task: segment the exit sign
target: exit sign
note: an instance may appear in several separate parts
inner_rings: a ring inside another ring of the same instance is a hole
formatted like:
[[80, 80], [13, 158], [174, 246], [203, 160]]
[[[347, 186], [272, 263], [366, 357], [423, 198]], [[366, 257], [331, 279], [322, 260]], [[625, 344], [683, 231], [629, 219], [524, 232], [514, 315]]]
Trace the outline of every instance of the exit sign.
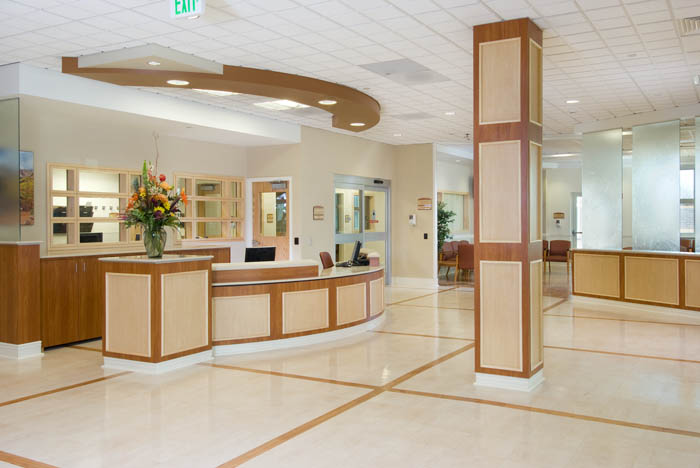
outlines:
[[206, 0], [170, 0], [170, 14], [171, 18], [188, 17], [197, 15], [201, 15], [204, 13]]

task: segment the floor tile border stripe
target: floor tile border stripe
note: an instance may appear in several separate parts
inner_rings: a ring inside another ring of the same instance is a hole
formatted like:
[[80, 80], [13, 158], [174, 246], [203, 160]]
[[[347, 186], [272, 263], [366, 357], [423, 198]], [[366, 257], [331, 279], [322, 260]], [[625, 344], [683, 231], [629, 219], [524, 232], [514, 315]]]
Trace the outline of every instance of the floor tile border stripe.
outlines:
[[95, 383], [104, 381], [132, 373], [131, 371], [125, 371], [106, 376], [61, 387], [39, 393], [34, 394], [3, 402], [0, 402], [0, 407], [2, 407], [21, 402], [69, 390], [77, 388]]
[[415, 369], [399, 377], [380, 387], [375, 388], [371, 391], [315, 418], [248, 451], [223, 464], [219, 465], [219, 468], [234, 468], [263, 454], [286, 442], [355, 407], [387, 391], [389, 391], [395, 386], [407, 380], [424, 371], [442, 363], [474, 347], [474, 343], [470, 343], [437, 359]]
[[547, 314], [544, 314], [545, 316], [556, 317], [561, 317], [575, 319], [601, 320], [612, 321], [653, 324], [660, 325], [681, 326], [700, 327], [700, 324], [666, 322], [652, 321], [638, 320], [622, 319], [614, 318], [596, 317], [576, 315]]
[[476, 341], [473, 339], [459, 337], [443, 336], [425, 334], [412, 333], [404, 332], [400, 332], [381, 330], [371, 330], [370, 333], [390, 334], [408, 336], [422, 337], [440, 339], [454, 340], [465, 341]]
[[87, 351], [97, 352], [102, 353], [102, 349], [98, 348], [92, 348], [84, 346], [77, 345], [73, 345], [73, 346], [68, 347], [72, 349], [77, 349]]
[[437, 309], [458, 310], [467, 310], [472, 311], [475, 309], [473, 308], [449, 307], [436, 306], [420, 305], [410, 304], [400, 303], [402, 304], [396, 303], [398, 304], [387, 304], [388, 308], [394, 305], [398, 305], [402, 307], [407, 307], [426, 308]]
[[24, 457], [0, 450], [0, 462], [3, 462], [25, 468], [58, 468], [53, 465], [48, 464]]
[[457, 401], [500, 407], [543, 414], [587, 421], [633, 428], [650, 431], [667, 433], [692, 437], [700, 438], [700, 432], [650, 425], [600, 417], [555, 410], [484, 399], [459, 396], [418, 391], [406, 389], [394, 389], [387, 390], [396, 393], [408, 394], [418, 396]]
[[379, 386], [354, 382], [337, 380], [282, 372], [251, 368], [212, 363], [200, 363], [199, 365], [222, 369], [232, 370], [274, 376], [291, 378], [329, 384], [362, 388], [373, 390], [379, 388]]
[[565, 347], [560, 346], [544, 345], [544, 348], [554, 349], [583, 352], [618, 356], [650, 359], [670, 361], [695, 364], [700, 364], [700, 360], [694, 360], [648, 355], [643, 355], [627, 353], [599, 350], [579, 348]]
[[[555, 308], [564, 303], [569, 299], [561, 299], [561, 300], [551, 305], [544, 308], [543, 309], [543, 313]], [[551, 297], [553, 296], [548, 296]]]
[[400, 301], [384, 304], [387, 306], [397, 305], [406, 302], [428, 297], [449, 291], [451, 291], [457, 289], [457, 286], [454, 287], [446, 289], [438, 290], [432, 293], [414, 297], [413, 298], [405, 299]]

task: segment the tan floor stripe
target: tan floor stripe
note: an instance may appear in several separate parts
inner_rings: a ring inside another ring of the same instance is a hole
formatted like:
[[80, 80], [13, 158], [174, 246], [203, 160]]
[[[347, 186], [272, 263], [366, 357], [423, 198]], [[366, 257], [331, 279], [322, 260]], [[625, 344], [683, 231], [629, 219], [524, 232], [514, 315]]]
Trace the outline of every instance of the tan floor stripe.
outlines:
[[402, 389], [390, 389], [391, 392], [409, 394], [419, 396], [467, 402], [532, 412], [575, 419], [621, 426], [651, 431], [669, 433], [673, 434], [700, 438], [700, 432], [691, 431], [636, 423], [606, 418], [585, 415], [541, 408], [496, 401], [452, 395], [439, 394], [433, 393]]
[[95, 383], [111, 379], [131, 373], [130, 371], [125, 371], [123, 372], [117, 373], [102, 377], [70, 385], [35, 394], [4, 402], [0, 402], [0, 407], [6, 406], [28, 400], [37, 398], [48, 395], [65, 391]]
[[402, 307], [411, 307], [424, 308], [437, 309], [460, 310], [467, 310], [472, 311], [475, 309], [471, 308], [449, 307], [438, 306], [418, 305], [402, 303], [403, 304], [389, 304], [388, 306], [390, 307], [394, 305], [399, 305]]
[[700, 324], [682, 323], [671, 322], [649, 321], [640, 320], [624, 319], [614, 318], [596, 317], [577, 315], [546, 314], [544, 314], [545, 316], [556, 317], [563, 317], [573, 319], [601, 320], [610, 321], [628, 322], [635, 323], [642, 323], [662, 325], [681, 326], [700, 327]]
[[26, 468], [58, 468], [53, 465], [51, 465], [16, 455], [6, 452], [0, 450], [0, 461], [12, 464], [18, 466]]
[[[472, 348], [475, 345], [472, 343], [457, 350], [447, 354], [438, 359], [419, 367], [388, 383], [381, 387], [375, 389], [347, 403], [305, 423], [265, 443], [258, 446], [219, 466], [219, 468], [231, 468], [239, 466], [244, 463], [263, 454], [268, 451], [313, 428], [389, 390], [394, 386], [408, 379], [447, 360]], [[281, 376], [287, 376], [295, 378], [304, 377], [291, 374], [284, 374]]]
[[317, 382], [370, 389], [376, 389], [380, 387], [379, 386], [366, 384], [344, 381], [314, 377], [288, 373], [250, 368], [211, 363], [199, 363], [203, 366], [247, 372], [268, 375], [306, 380]]
[[414, 297], [413, 298], [405, 299], [400, 301], [384, 304], [389, 306], [394, 305], [401, 304], [405, 302], [411, 301], [422, 298], [428, 297], [439, 294], [444, 292], [451, 291], [457, 289], [457, 287], [454, 287], [446, 289], [438, 290], [432, 293]]
[[613, 355], [618, 356], [650, 359], [670, 361], [689, 363], [700, 364], [700, 361], [696, 360], [691, 360], [685, 359], [664, 357], [660, 356], [644, 355], [626, 353], [607, 351], [590, 349], [578, 348], [544, 345], [544, 348], [565, 350], [601, 354]]
[[553, 304], [543, 309], [543, 312], [546, 312], [556, 307], [557, 307], [567, 301], [567, 299], [561, 299], [560, 301]]
[[82, 350], [95, 352], [102, 353], [102, 349], [96, 348], [92, 348], [84, 346], [76, 345], [73, 346], [69, 346], [71, 347], [69, 348]]
[[426, 334], [422, 334], [402, 332], [398, 332], [381, 330], [372, 330], [369, 332], [374, 333], [389, 334], [409, 336], [423, 337], [440, 339], [444, 339], [466, 341], [475, 341], [472, 339], [465, 338], [459, 337], [441, 336]]

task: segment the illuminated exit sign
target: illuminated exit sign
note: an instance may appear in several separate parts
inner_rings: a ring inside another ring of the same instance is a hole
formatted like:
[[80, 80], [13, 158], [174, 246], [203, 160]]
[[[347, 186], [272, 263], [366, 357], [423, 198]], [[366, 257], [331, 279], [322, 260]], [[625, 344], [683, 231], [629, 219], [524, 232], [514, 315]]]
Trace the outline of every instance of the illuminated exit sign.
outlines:
[[170, 14], [171, 18], [188, 17], [197, 15], [201, 15], [204, 13], [206, 0], [170, 0]]

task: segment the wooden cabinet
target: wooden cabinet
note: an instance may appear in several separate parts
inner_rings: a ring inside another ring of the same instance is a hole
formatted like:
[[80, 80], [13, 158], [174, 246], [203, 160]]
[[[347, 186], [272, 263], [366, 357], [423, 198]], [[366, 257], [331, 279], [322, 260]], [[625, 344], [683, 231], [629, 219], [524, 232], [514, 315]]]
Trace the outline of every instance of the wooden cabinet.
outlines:
[[[48, 347], [102, 337], [103, 306], [102, 301], [104, 284], [100, 274], [99, 257], [133, 255], [132, 253], [125, 253], [41, 259], [41, 337], [43, 346]], [[190, 255], [213, 255], [213, 263], [228, 263], [230, 259], [230, 248], [210, 248], [175, 251], [170, 253]]]

